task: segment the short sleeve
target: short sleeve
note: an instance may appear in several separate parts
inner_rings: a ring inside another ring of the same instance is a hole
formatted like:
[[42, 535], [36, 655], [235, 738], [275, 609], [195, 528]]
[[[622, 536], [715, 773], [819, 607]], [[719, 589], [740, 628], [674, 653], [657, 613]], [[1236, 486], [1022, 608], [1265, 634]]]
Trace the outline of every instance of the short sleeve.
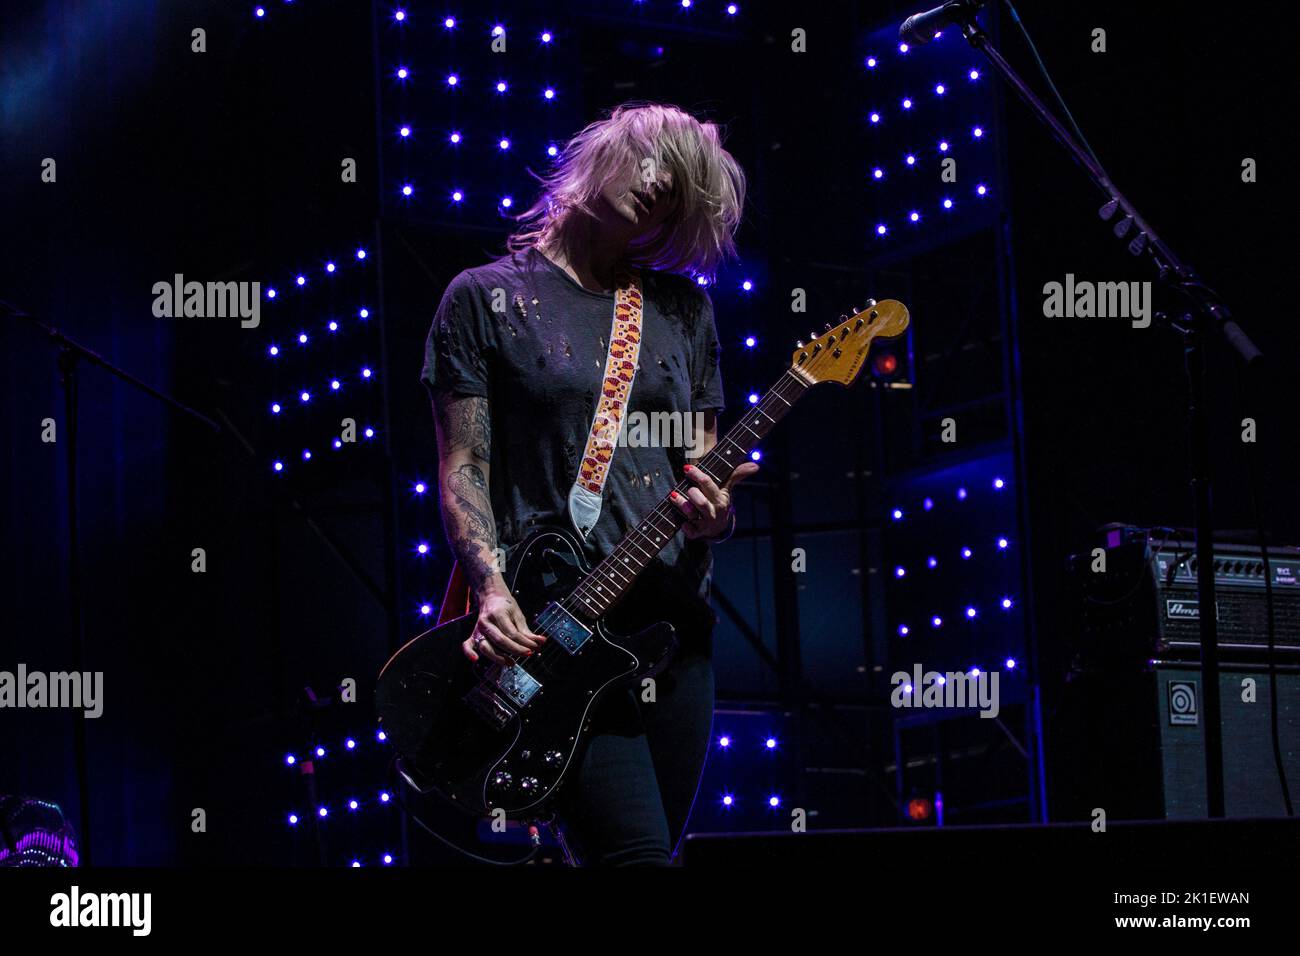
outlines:
[[720, 413], [725, 407], [720, 367], [720, 347], [712, 303], [707, 293], [701, 291], [701, 312], [695, 324], [692, 360], [692, 395], [691, 406], [693, 411], [715, 410]]
[[488, 313], [481, 288], [468, 272], [462, 272], [450, 284], [442, 297], [426, 341], [425, 357], [421, 378], [431, 395], [444, 391], [462, 395], [487, 397], [489, 393], [489, 360], [491, 349]]

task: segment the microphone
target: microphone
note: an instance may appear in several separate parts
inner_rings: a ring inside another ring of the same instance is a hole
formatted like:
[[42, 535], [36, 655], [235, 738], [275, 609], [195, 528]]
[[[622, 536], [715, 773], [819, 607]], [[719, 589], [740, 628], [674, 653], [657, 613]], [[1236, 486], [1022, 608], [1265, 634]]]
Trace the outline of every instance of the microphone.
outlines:
[[971, 16], [983, 5], [983, 0], [951, 0], [939, 7], [908, 17], [901, 26], [899, 35], [901, 39], [913, 45], [920, 45], [930, 42], [941, 29], [949, 25], [962, 23]]

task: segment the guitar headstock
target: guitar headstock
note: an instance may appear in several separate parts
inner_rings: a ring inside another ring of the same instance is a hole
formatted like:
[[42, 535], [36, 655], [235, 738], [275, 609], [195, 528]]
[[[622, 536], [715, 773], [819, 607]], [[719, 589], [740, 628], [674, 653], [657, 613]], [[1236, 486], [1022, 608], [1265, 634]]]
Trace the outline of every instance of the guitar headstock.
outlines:
[[826, 326], [826, 330], [806, 343], [801, 342], [792, 357], [792, 371], [813, 383], [832, 381], [847, 385], [854, 381], [864, 365], [872, 341], [876, 338], [890, 338], [905, 332], [909, 323], [908, 309], [898, 300], [886, 300], [878, 303], [871, 301], [866, 309], [851, 316], [842, 316], [837, 324]]

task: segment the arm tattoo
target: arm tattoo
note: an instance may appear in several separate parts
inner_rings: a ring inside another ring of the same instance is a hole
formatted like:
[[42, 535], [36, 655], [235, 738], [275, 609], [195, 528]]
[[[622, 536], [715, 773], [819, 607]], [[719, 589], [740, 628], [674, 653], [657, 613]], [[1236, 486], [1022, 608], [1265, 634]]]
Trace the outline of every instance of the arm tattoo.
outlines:
[[[447, 476], [442, 499], [444, 521], [452, 549], [460, 561], [472, 588], [477, 589], [495, 573], [495, 550], [497, 546], [497, 536], [486, 480], [480, 468], [476, 464], [468, 463], [461, 466]], [[488, 560], [484, 555], [493, 555], [493, 560]]]
[[472, 588], [476, 590], [498, 570], [495, 566], [497, 534], [487, 477], [482, 469], [490, 464], [491, 431], [488, 399], [480, 397], [458, 397], [444, 396], [435, 403], [440, 439], [439, 455], [444, 460], [454, 462], [445, 475], [440, 497], [442, 515], [449, 542]]
[[446, 446], [444, 452], [467, 448], [475, 458], [486, 463], [490, 460], [491, 430], [488, 399], [480, 397], [468, 397], [440, 403], [439, 408]]

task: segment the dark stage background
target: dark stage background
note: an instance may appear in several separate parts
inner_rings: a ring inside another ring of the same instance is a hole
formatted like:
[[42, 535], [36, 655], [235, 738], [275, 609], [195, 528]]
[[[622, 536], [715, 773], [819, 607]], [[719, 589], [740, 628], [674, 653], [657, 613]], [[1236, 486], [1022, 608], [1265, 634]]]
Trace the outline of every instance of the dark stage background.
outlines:
[[[1039, 306], [1045, 281], [1151, 279], [1110, 237], [1086, 180], [956, 35], [899, 59], [895, 30], [911, 3], [745, 3], [731, 16], [721, 2], [411, 3], [401, 25], [389, 4], [266, 1], [262, 18], [247, 3], [10, 2], [0, 20], [0, 294], [224, 425], [217, 436], [91, 367], [81, 368], [79, 461], [88, 669], [106, 672], [105, 716], [88, 723], [95, 863], [375, 862], [403, 841], [368, 707], [373, 678], [390, 652], [435, 612], [448, 563], [434, 502], [414, 488], [434, 475], [433, 430], [419, 374], [424, 334], [443, 288], [459, 270], [498, 253], [509, 224], [500, 197], [522, 209], [546, 148], [625, 99], [670, 101], [727, 125], [730, 148], [751, 177], [741, 256], [714, 284], [730, 422], [750, 391], [770, 385], [799, 338], [869, 297], [907, 301], [914, 327], [897, 352], [911, 388], [815, 396], [765, 448], [764, 471], [740, 494], [741, 531], [718, 551], [720, 731], [736, 735], [736, 749], [713, 757], [691, 827], [704, 830], [788, 828], [765, 797], [814, 810], [809, 826], [934, 825], [908, 822], [907, 802], [943, 791], [948, 823], [1060, 820], [1052, 766], [1078, 742], [1051, 730], [1073, 610], [1065, 601], [1065, 562], [1102, 524], [1189, 525], [1180, 342], [1170, 333], [1101, 319], [1044, 319]], [[1291, 383], [1300, 338], [1289, 300], [1294, 200], [1286, 169], [1297, 97], [1291, 29], [1275, 21], [1277, 5], [1023, 4], [1021, 15], [1073, 112], [1121, 190], [1225, 299], [1272, 363], [1279, 387], [1245, 399], [1258, 421], [1266, 519], [1276, 542], [1300, 543]], [[42, 442], [43, 419], [66, 425], [53, 347], [9, 318], [0, 327], [5, 448], [0, 670], [70, 668], [63, 444]], [[1007, 657], [1005, 729], [969, 717], [919, 724], [888, 707], [888, 675], [899, 663], [996, 667]], [[0, 790], [52, 799], [79, 818], [69, 712], [18, 710], [0, 713]], [[1221, 354], [1212, 363], [1216, 527], [1248, 530], [1254, 523], [1234, 368]], [[178, 273], [202, 281], [259, 281], [277, 287], [257, 330], [219, 319], [154, 319], [152, 285]], [[299, 456], [307, 418], [277, 424], [267, 407], [337, 373], [345, 381], [336, 407], [376, 434], [310, 474]], [[371, 824], [314, 842], [286, 814], [314, 815], [298, 767], [319, 742], [318, 775], [337, 818], [354, 792]], [[916, 578], [931, 550], [945, 569], [971, 535], [972, 570], [929, 592], [899, 590], [896, 564]], [[962, 170], [948, 216], [929, 124], [952, 139]], [[950, 629], [918, 650], [899, 643], [898, 628], [942, 611]], [[1002, 17], [1000, 45], [1033, 86], [1045, 92], [1022, 40]], [[325, 698], [350, 677], [358, 703], [304, 708], [304, 687]], [[498, 71], [486, 44], [498, 21], [513, 45]], [[906, 149], [920, 153], [925, 179], [907, 180]], [[809, 571], [794, 575], [784, 555], [804, 547]], [[915, 125], [898, 110], [897, 93], [917, 97]], [[966, 601], [982, 602], [966, 631], [955, 633]], [[1089, 52], [1093, 28], [1107, 29], [1108, 53]], [[460, 70], [466, 87], [447, 100], [446, 73]], [[1259, 182], [1241, 182], [1243, 158], [1258, 160]], [[807, 314], [791, 314], [792, 289], [807, 290]], [[357, 183], [340, 182], [342, 158], [356, 159]], [[932, 203], [918, 225], [906, 221], [910, 202]], [[57, 182], [40, 181], [44, 158], [57, 159]], [[947, 416], [958, 422], [957, 443], [939, 440]], [[511, 76], [507, 95], [489, 90], [496, 71]], [[206, 53], [192, 52], [192, 29], [206, 30]], [[749, 802], [725, 816], [724, 791]], [[194, 809], [205, 810], [207, 833], [192, 832]], [[806, 30], [806, 52], [791, 51], [794, 29]], [[206, 550], [206, 572], [192, 571], [193, 549]], [[945, 106], [928, 90], [948, 77]], [[515, 136], [510, 152], [480, 144]], [[293, 352], [275, 367], [268, 344]], [[970, 512], [953, 495], [970, 485]], [[992, 541], [1009, 536], [1001, 565]]]

